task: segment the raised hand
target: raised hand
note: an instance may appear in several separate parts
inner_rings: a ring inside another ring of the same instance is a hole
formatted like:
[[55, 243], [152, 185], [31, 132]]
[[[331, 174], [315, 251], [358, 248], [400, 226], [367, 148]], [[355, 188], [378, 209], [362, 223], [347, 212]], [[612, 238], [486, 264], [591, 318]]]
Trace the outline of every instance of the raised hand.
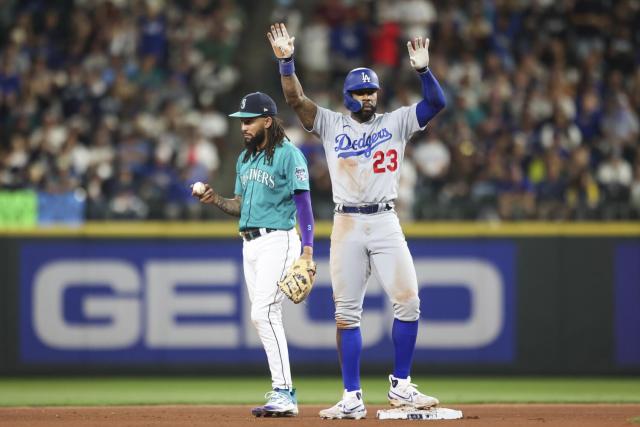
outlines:
[[287, 31], [286, 26], [282, 23], [278, 23], [271, 25], [270, 32], [267, 32], [267, 37], [270, 42], [276, 58], [281, 59], [286, 59], [292, 57], [294, 50], [294, 43], [295, 37], [290, 37]]
[[422, 37], [417, 37], [412, 41], [408, 41], [407, 44], [409, 55], [410, 62], [413, 68], [417, 70], [421, 70], [429, 66], [429, 54], [428, 49], [430, 40], [428, 38], [422, 39]]

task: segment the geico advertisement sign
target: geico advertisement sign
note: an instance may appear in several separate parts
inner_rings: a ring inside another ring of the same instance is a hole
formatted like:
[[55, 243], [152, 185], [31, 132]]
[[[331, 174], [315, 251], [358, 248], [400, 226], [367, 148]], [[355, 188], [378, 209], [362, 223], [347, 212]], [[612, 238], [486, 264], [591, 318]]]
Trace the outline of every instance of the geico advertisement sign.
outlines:
[[[215, 257], [198, 259], [174, 257], [165, 252], [159, 259], [145, 251], [134, 257], [94, 257], [42, 259], [40, 265], [23, 265], [22, 307], [23, 335], [27, 338], [22, 348], [27, 361], [47, 359], [56, 352], [122, 352], [133, 349], [132, 358], [150, 360], [167, 356], [166, 350], [177, 350], [176, 357], [188, 356], [191, 351], [232, 350], [228, 355], [232, 360], [239, 349], [260, 351], [262, 347], [250, 319], [249, 299], [243, 282], [241, 258]], [[490, 359], [510, 359], [512, 343], [510, 326], [512, 287], [499, 262], [481, 258], [444, 256], [432, 257], [414, 256], [422, 299], [428, 299], [431, 291], [447, 296], [447, 290], [456, 291], [443, 300], [445, 317], [429, 318], [424, 308], [416, 347], [418, 351], [450, 351], [466, 360], [474, 356], [469, 352], [489, 348]], [[328, 258], [318, 258], [318, 275], [316, 286], [308, 303], [297, 305], [285, 303], [284, 321], [291, 350], [333, 350], [335, 346], [335, 325], [332, 318], [333, 308], [331, 297]], [[362, 325], [364, 349], [390, 344], [390, 326], [393, 316], [391, 305], [374, 279], [369, 281], [366, 299], [379, 301], [369, 308], [365, 302]], [[453, 312], [460, 311], [459, 304], [466, 305], [463, 315], [446, 318], [447, 306]], [[457, 303], [456, 294], [465, 301]]]

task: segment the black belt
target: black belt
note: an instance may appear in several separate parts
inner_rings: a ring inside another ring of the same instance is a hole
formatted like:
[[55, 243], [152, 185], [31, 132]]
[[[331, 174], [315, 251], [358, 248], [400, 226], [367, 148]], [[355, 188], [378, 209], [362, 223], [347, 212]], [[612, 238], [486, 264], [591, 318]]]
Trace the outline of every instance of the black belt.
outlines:
[[371, 214], [391, 210], [393, 209], [393, 205], [389, 203], [380, 203], [376, 204], [371, 204], [352, 206], [347, 206], [340, 204], [336, 204], [335, 212], [342, 213], [350, 213]]
[[250, 241], [271, 232], [276, 231], [276, 229], [268, 228], [247, 228], [239, 232], [240, 236], [246, 241]]

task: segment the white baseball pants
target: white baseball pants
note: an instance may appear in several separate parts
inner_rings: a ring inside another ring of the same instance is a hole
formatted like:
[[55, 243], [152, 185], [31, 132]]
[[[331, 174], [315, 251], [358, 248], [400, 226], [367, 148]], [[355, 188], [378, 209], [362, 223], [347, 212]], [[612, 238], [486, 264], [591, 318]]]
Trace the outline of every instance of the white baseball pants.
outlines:
[[279, 230], [269, 233], [250, 241], [245, 241], [243, 245], [243, 266], [245, 279], [251, 304], [251, 319], [256, 328], [266, 353], [271, 374], [273, 388], [292, 388], [292, 381], [288, 350], [282, 319], [282, 305], [285, 295], [278, 289], [277, 282], [283, 278], [287, 269], [301, 254], [301, 242], [295, 228], [288, 231]]

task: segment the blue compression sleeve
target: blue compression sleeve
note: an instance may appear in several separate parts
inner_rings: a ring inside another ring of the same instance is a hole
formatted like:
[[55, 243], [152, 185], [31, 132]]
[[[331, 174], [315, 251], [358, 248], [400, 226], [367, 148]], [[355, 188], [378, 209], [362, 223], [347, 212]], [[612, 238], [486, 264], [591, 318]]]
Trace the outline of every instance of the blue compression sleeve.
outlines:
[[418, 327], [418, 321], [402, 321], [398, 319], [394, 319], [392, 330], [392, 338], [395, 352], [394, 377], [403, 379], [409, 377], [417, 337]]
[[362, 337], [359, 327], [351, 329], [338, 329], [337, 333], [338, 345], [338, 350], [340, 358], [342, 375], [344, 387], [347, 391], [360, 390], [360, 358], [362, 347]]
[[445, 107], [446, 103], [445, 97], [442, 89], [438, 82], [429, 69], [419, 74], [422, 84], [422, 90], [423, 100], [418, 103], [416, 109], [416, 113], [419, 125], [423, 127], [441, 110]]
[[295, 67], [294, 63], [293, 56], [292, 57], [285, 59], [283, 59], [279, 60], [279, 70], [281, 75], [284, 76], [289, 76], [295, 73]]
[[296, 204], [297, 218], [301, 234], [302, 246], [309, 246], [313, 247], [314, 225], [314, 220], [309, 191], [302, 191], [294, 194], [293, 198]]

